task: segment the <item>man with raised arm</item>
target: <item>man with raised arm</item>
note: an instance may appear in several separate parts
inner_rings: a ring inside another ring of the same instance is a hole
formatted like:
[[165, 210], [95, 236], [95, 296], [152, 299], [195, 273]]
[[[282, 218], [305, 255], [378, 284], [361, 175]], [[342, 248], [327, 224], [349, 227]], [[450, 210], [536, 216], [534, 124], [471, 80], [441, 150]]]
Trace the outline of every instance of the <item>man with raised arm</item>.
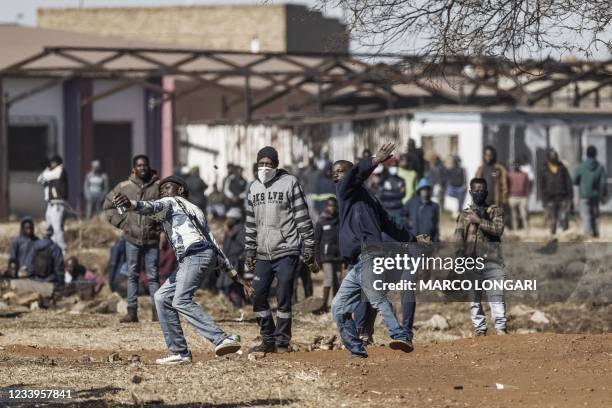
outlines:
[[150, 201], [139, 201], [129, 200], [123, 193], [118, 193], [114, 199], [115, 205], [148, 216], [154, 216], [161, 221], [165, 232], [169, 238], [179, 262], [179, 268], [162, 286], [155, 294], [154, 298], [162, 331], [170, 353], [167, 357], [156, 360], [157, 364], [173, 364], [190, 363], [191, 353], [188, 348], [179, 319], [179, 314], [186, 318], [196, 331], [215, 345], [215, 355], [220, 356], [238, 351], [241, 347], [237, 341], [219, 328], [205, 311], [193, 299], [194, 293], [205, 274], [212, 273], [217, 265], [217, 257], [221, 254], [226, 269], [231, 277], [244, 288], [246, 296], [251, 297], [252, 289], [236, 272], [230, 262], [221, 251], [208, 229], [206, 218], [199, 208], [187, 200], [188, 190], [184, 180], [176, 176], [170, 176], [161, 181], [159, 185], [161, 199]]
[[390, 143], [381, 146], [376, 156], [362, 159], [355, 165], [349, 161], [339, 160], [334, 163], [333, 176], [336, 183], [336, 192], [340, 213], [340, 248], [341, 254], [351, 267], [333, 301], [332, 312], [345, 347], [350, 351], [353, 357], [367, 358], [368, 354], [359, 336], [352, 315], [362, 298], [362, 292], [375, 309], [379, 311], [392, 339], [389, 345], [392, 349], [410, 353], [413, 349], [412, 340], [405, 328], [401, 326], [396, 317], [392, 305], [382, 291], [377, 291], [369, 285], [362, 285], [362, 276], [373, 273], [373, 255], [361, 252], [364, 246], [370, 244], [379, 244], [383, 242], [383, 232], [398, 241], [415, 241], [414, 236], [406, 229], [395, 224], [380, 203], [364, 185], [365, 182], [379, 164], [390, 158], [396, 146]]

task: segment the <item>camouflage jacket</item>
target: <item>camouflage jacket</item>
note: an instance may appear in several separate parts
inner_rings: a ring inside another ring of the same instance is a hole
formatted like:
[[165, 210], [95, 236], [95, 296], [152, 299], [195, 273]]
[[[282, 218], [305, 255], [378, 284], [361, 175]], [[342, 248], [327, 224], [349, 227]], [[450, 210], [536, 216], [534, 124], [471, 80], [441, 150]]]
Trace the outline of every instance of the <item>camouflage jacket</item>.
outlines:
[[[491, 205], [486, 208], [478, 208], [475, 204], [471, 204], [459, 214], [456, 223], [456, 227], [454, 235], [456, 244], [460, 247], [464, 256], [471, 256], [475, 257], [480, 256], [485, 257], [489, 261], [503, 263], [500, 245], [502, 236], [504, 229], [503, 210], [495, 205]], [[480, 224], [471, 224], [467, 216], [473, 212], [481, 218]]]

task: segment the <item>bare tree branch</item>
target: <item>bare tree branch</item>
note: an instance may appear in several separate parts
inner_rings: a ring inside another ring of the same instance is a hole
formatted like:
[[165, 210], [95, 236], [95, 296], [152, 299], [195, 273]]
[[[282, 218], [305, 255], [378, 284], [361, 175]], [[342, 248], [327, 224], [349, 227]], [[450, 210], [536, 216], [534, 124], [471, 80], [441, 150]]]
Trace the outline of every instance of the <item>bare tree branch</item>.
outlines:
[[485, 56], [506, 57], [516, 62], [530, 56], [545, 58], [551, 55], [577, 54], [589, 58], [597, 51], [604, 50], [612, 53], [612, 4], [610, 0], [318, 0], [318, 6], [323, 9], [330, 7], [342, 10], [353, 39], [364, 45], [382, 51], [401, 41], [406, 46], [394, 47], [398, 51], [426, 57], [433, 62], [445, 61], [452, 56]]

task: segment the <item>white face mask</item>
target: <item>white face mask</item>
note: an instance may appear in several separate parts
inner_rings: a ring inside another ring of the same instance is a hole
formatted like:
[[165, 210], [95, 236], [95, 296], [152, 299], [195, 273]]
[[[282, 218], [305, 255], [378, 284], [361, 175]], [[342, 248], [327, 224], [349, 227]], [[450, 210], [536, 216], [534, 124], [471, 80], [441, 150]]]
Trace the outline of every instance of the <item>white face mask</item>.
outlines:
[[390, 167], [389, 170], [389, 174], [392, 175], [397, 175], [398, 171], [398, 167], [393, 166], [395, 167]]
[[259, 167], [258, 170], [258, 178], [262, 183], [266, 183], [272, 179], [276, 174], [277, 169], [273, 168], [265, 167]]

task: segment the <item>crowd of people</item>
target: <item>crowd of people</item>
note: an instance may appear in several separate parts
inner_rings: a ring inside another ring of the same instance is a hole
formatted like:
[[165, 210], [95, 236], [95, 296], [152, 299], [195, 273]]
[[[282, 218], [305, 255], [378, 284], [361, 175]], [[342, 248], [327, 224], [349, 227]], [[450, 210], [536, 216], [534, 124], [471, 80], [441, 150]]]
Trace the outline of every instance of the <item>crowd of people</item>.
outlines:
[[[148, 293], [151, 298], [153, 320], [159, 320], [169, 353], [159, 364], [176, 364], [192, 360], [178, 316], [184, 316], [199, 334], [213, 342], [218, 356], [239, 350], [238, 338], [222, 331], [193, 298], [197, 287], [223, 293], [236, 309], [251, 303], [260, 328], [262, 342], [251, 351], [268, 353], [289, 351], [292, 334], [292, 307], [297, 297], [297, 280], [302, 280], [305, 296], [312, 296], [311, 274], [323, 270], [323, 302], [317, 314], [331, 311], [345, 346], [354, 357], [367, 357], [366, 347], [372, 340], [374, 318], [380, 313], [392, 339], [389, 347], [406, 352], [412, 351], [415, 299], [402, 299], [402, 320], [397, 320], [392, 304], [383, 293], [363, 285], [362, 274], [372, 269], [372, 255], [361, 252], [366, 244], [388, 241], [440, 241], [440, 214], [448, 199], [456, 200], [455, 243], [500, 242], [505, 227], [529, 228], [528, 203], [534, 183], [533, 171], [524, 163], [513, 161], [510, 172], [498, 159], [494, 146], [484, 147], [483, 161], [469, 183], [459, 157], [452, 157], [448, 166], [434, 153], [426, 161], [423, 151], [411, 140], [406, 150], [394, 156], [395, 145], [385, 143], [374, 156], [368, 149], [355, 161], [315, 159], [294, 174], [280, 167], [277, 150], [269, 146], [261, 149], [254, 161], [252, 182], [245, 180], [241, 166], [229, 164], [227, 176], [218, 187], [215, 180], [210, 194], [197, 166], [187, 170], [180, 166], [173, 176], [160, 179], [145, 155], [134, 156], [129, 177], [111, 189], [98, 161], [94, 161], [83, 185], [88, 219], [102, 210], [109, 223], [124, 233], [110, 251], [108, 285], [126, 296], [129, 312], [120, 318], [122, 323], [138, 323], [138, 294]], [[67, 206], [67, 174], [58, 155], [53, 157], [38, 179], [44, 187], [46, 229], [43, 238], [36, 237], [32, 218], [23, 218], [19, 236], [12, 241], [7, 277], [27, 278], [54, 283], [58, 297], [71, 285], [86, 283], [99, 290], [103, 282], [100, 276], [90, 271], [73, 256], [64, 262], [66, 244], [63, 233]], [[585, 160], [572, 174], [552, 148], [538, 176], [551, 234], [556, 234], [557, 226], [567, 230], [577, 185], [579, 210], [585, 235], [599, 236], [599, 205], [607, 200], [607, 177], [594, 146], [587, 147]], [[497, 334], [506, 334], [505, 306], [502, 292], [487, 293]], [[476, 335], [486, 335], [486, 322], [479, 296], [470, 303], [470, 313]], [[504, 279], [503, 262], [491, 253], [481, 279]], [[209, 220], [223, 220], [223, 242], [219, 245], [209, 230]], [[277, 309], [274, 317], [269, 302], [274, 281]], [[472, 199], [466, 207], [464, 202], [467, 195]]]

